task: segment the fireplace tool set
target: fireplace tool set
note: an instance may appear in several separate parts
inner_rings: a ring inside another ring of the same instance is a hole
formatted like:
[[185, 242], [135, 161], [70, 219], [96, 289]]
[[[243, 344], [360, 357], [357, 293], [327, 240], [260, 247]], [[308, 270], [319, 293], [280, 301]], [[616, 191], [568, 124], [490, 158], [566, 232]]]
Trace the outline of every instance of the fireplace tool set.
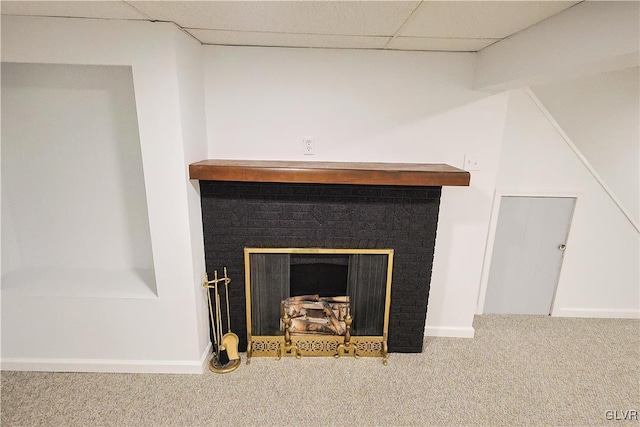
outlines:
[[[214, 272], [214, 280], [208, 280], [208, 275], [203, 286], [207, 291], [207, 295], [211, 325], [214, 342], [214, 353], [209, 363], [209, 367], [212, 372], [219, 373], [227, 373], [235, 370], [240, 364], [240, 357], [238, 353], [238, 336], [231, 331], [229, 304], [228, 287], [231, 280], [227, 275], [227, 270], [225, 266], [223, 278], [218, 278], [218, 273], [216, 269]], [[227, 332], [223, 334], [223, 324], [219, 288], [220, 283], [223, 283], [225, 291], [227, 326]]]

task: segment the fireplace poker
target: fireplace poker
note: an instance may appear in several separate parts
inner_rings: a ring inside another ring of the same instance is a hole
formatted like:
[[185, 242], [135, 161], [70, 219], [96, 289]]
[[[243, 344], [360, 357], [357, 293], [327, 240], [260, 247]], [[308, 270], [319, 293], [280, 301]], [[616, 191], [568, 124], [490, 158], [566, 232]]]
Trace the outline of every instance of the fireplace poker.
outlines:
[[221, 340], [222, 344], [226, 349], [229, 360], [237, 360], [240, 358], [238, 354], [238, 347], [239, 339], [237, 335], [231, 331], [230, 322], [230, 308], [228, 290], [228, 284], [231, 280], [227, 277], [227, 270], [225, 266], [224, 271], [224, 280], [226, 301], [227, 319], [227, 333], [223, 335]]
[[207, 297], [209, 309], [211, 324], [211, 328], [213, 333], [214, 343], [217, 351], [219, 344], [218, 346], [217, 332], [214, 328], [215, 324], [212, 305], [210, 291], [211, 293], [211, 290], [208, 286], [209, 282], [207, 276], [205, 281], [204, 286], [207, 290]]
[[222, 342], [222, 333], [221, 316], [220, 299], [218, 291], [218, 284], [217, 271], [214, 271], [214, 280], [216, 303], [216, 318], [217, 340], [218, 344], [217, 351], [217, 356], [218, 362], [222, 365], [226, 365], [229, 361], [229, 357], [226, 349]]

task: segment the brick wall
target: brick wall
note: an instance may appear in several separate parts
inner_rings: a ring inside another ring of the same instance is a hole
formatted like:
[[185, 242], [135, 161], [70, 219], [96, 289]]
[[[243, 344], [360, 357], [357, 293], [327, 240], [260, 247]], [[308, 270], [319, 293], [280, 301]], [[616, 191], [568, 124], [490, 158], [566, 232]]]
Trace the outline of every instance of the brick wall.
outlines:
[[388, 342], [390, 352], [421, 352], [429, 291], [439, 206], [441, 187], [364, 186], [352, 185], [253, 183], [200, 181], [207, 271], [212, 275], [214, 270], [226, 266], [232, 282], [230, 290], [232, 330], [240, 337], [240, 349], [246, 349], [246, 323], [243, 248], [248, 247], [302, 247], [395, 249]]

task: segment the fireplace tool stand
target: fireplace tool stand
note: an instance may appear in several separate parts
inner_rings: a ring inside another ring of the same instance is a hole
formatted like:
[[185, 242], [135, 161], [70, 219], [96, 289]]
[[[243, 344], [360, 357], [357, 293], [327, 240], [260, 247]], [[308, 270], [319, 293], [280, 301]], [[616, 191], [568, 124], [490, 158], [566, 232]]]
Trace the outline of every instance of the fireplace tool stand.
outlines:
[[[209, 362], [209, 369], [215, 373], [226, 373], [234, 371], [240, 365], [241, 361], [237, 351], [237, 336], [235, 343], [235, 348], [231, 347], [227, 349], [224, 342], [229, 343], [228, 336], [236, 334], [231, 334], [230, 329], [228, 294], [228, 284], [232, 281], [228, 278], [226, 267], [224, 269], [224, 277], [219, 279], [217, 270], [214, 271], [214, 280], [208, 280], [208, 274], [202, 286], [206, 289], [212, 333], [213, 334], [215, 350], [212, 357]], [[228, 330], [227, 334], [223, 334], [223, 329], [220, 302], [220, 296], [218, 290], [218, 283], [224, 283], [226, 291], [227, 306]], [[215, 306], [215, 315], [212, 301], [211, 290], [214, 290]]]

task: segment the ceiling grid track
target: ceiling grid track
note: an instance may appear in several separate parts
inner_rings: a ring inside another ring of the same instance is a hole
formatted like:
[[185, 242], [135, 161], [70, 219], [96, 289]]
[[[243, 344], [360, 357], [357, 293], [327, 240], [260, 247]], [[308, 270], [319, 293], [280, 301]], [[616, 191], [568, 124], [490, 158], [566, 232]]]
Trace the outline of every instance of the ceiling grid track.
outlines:
[[123, 0], [122, 3], [137, 13], [147, 18], [148, 20], [153, 21], [154, 21], [153, 17], [150, 16], [137, 8], [129, 3], [129, 2]]
[[394, 34], [385, 45], [382, 49], [387, 50], [389, 46], [393, 41], [399, 37], [401, 32], [405, 27], [412, 19], [416, 14], [416, 11], [423, 5], [424, 1], [421, 1], [413, 10], [409, 16], [407, 18], [400, 26]]

